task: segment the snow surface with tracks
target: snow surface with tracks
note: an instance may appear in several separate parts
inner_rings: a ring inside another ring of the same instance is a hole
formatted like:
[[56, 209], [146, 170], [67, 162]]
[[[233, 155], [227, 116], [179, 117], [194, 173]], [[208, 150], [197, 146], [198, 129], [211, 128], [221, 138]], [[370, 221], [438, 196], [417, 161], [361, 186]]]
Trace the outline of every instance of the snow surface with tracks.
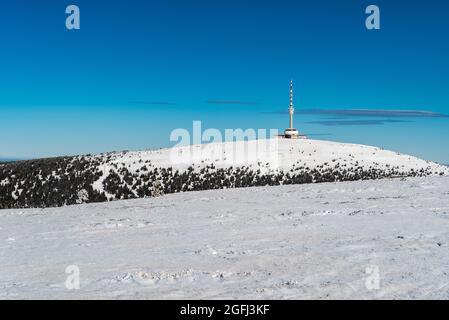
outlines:
[[[0, 210], [0, 299], [95, 299], [187, 299], [191, 298], [208, 299], [362, 299], [449, 298], [449, 176], [437, 177], [393, 179], [207, 191], [172, 194], [161, 197], [43, 209]], [[69, 265], [76, 265], [80, 271], [80, 290], [68, 290], [64, 284], [68, 276], [65, 272]], [[371, 285], [374, 275], [378, 285]], [[372, 150], [368, 149], [367, 160]]]

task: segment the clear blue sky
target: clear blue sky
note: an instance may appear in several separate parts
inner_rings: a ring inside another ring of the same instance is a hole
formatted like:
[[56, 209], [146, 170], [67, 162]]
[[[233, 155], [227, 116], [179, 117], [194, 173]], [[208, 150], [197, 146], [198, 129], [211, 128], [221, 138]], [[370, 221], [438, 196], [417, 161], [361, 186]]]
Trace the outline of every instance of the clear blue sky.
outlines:
[[[449, 118], [443, 116], [449, 114], [449, 19], [449, 1], [417, 1], [389, 0], [276, 1], [226, 0], [217, 1], [171, 0], [104, 0], [42, 1], [15, 0], [0, 3], [0, 157], [38, 157], [166, 147], [172, 144], [168, 138], [174, 128], [191, 128], [193, 120], [202, 120], [204, 128], [284, 128], [288, 123], [286, 115], [279, 113], [288, 107], [288, 86], [291, 78], [295, 84], [295, 101], [298, 112], [296, 123], [300, 130], [314, 138], [374, 145], [449, 164]], [[65, 7], [76, 3], [81, 9], [81, 31], [68, 31], [65, 27]], [[381, 9], [381, 31], [368, 31], [365, 27], [365, 7], [376, 3]], [[421, 112], [414, 114], [391, 113], [390, 110], [412, 110], [434, 112], [431, 117]], [[384, 110], [377, 113], [353, 113], [353, 109]]]

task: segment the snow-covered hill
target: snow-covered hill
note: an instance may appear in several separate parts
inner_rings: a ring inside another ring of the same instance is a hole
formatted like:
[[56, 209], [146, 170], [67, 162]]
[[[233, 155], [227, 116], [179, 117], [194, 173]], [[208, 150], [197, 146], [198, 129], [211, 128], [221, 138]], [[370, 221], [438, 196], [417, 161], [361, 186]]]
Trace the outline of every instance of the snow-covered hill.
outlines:
[[[181, 193], [157, 198], [127, 200], [98, 204], [85, 204], [59, 208], [0, 210], [0, 299], [289, 299], [371, 299], [449, 299], [449, 177], [427, 177], [266, 187]], [[76, 275], [75, 270], [79, 271], [80, 289], [68, 290], [66, 281]]]
[[306, 140], [270, 139], [260, 140], [206, 144], [151, 151], [129, 152], [116, 152], [97, 155], [36, 160], [19, 162], [12, 164], [0, 164], [0, 208], [39, 207], [57, 206], [80, 203], [155, 196], [155, 195], [187, 191], [241, 187], [340, 181], [406, 176], [444, 175], [449, 173], [449, 169], [438, 164], [374, 147], [325, 141]]

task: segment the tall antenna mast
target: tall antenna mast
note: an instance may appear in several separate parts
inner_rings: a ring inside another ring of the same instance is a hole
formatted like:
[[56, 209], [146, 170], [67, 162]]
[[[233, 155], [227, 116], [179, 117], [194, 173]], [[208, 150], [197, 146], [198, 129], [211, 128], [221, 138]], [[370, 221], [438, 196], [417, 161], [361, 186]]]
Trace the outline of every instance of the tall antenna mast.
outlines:
[[289, 108], [290, 124], [289, 128], [293, 128], [293, 116], [294, 112], [293, 97], [293, 82], [291, 79], [290, 86], [290, 103]]
[[281, 137], [289, 139], [307, 139], [306, 135], [301, 135], [298, 130], [293, 127], [293, 117], [295, 109], [294, 110], [293, 97], [293, 82], [291, 79], [290, 84], [290, 95], [289, 116], [289, 128], [285, 129], [284, 133]]

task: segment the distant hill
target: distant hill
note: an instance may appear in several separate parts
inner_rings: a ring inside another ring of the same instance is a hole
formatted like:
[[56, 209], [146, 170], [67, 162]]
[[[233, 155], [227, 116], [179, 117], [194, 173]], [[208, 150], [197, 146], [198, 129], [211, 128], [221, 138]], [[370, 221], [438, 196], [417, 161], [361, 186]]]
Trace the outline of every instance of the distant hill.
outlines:
[[14, 158], [0, 158], [0, 163], [11, 162], [17, 161], [20, 159]]
[[273, 139], [208, 144], [150, 151], [130, 152], [115, 152], [96, 155], [30, 160], [4, 164], [0, 164], [0, 208], [50, 207], [84, 203], [157, 196], [163, 194], [189, 191], [275, 185], [362, 180], [397, 177], [441, 175], [449, 174], [449, 168], [432, 162], [374, 147], [325, 141]]

